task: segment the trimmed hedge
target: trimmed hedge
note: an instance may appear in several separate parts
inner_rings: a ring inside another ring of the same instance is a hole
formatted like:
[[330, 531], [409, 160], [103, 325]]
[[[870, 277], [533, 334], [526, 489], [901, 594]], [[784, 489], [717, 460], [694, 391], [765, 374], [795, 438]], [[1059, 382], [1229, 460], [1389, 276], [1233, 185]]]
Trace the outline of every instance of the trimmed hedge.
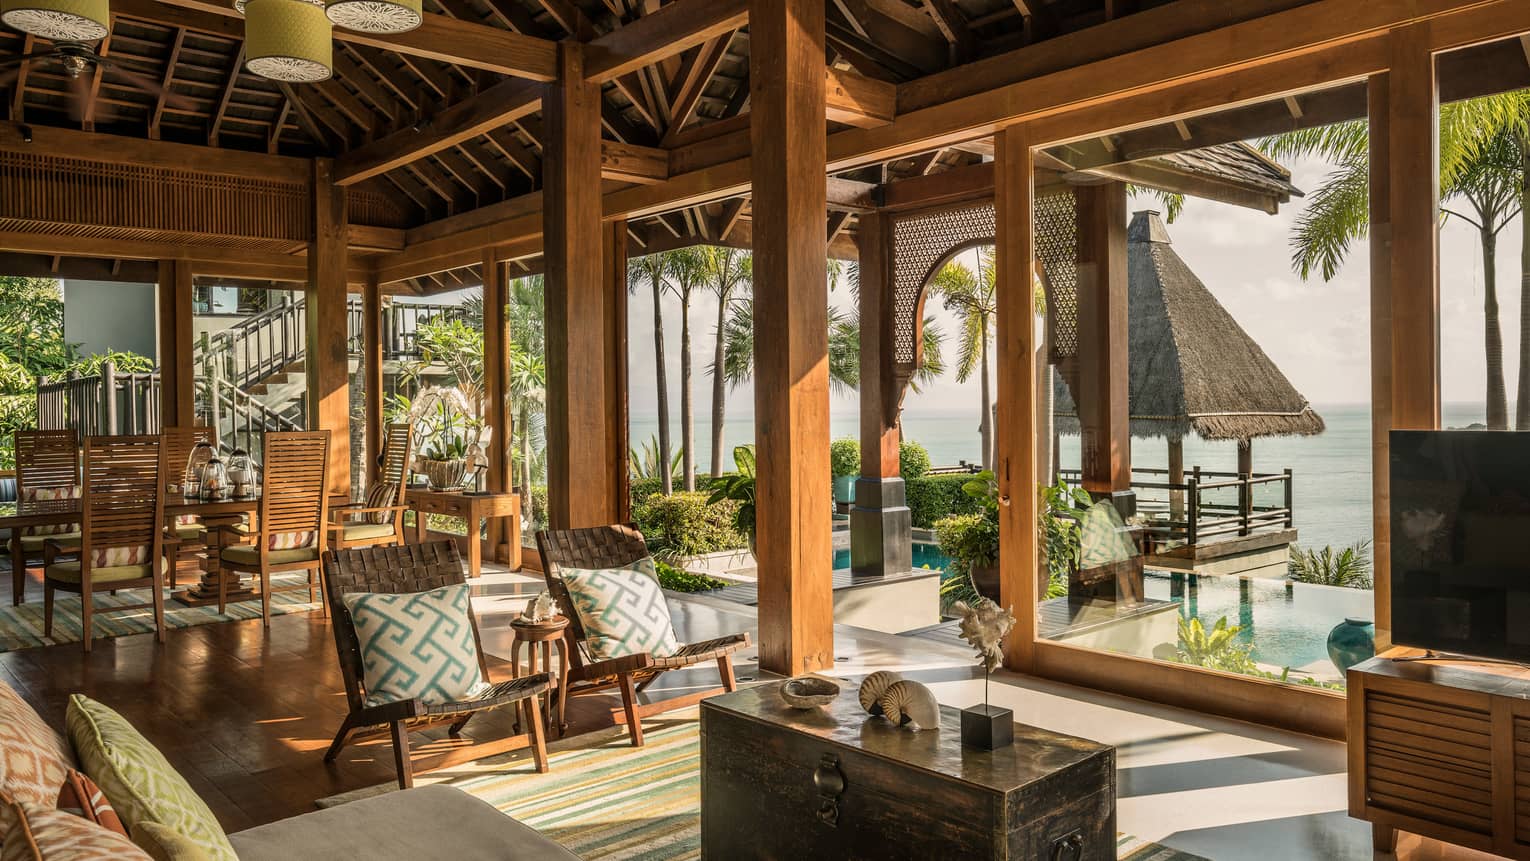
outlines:
[[728, 499], [712, 505], [706, 504], [710, 493], [703, 491], [675, 493], [669, 496], [653, 495], [633, 508], [633, 518], [653, 552], [665, 551], [684, 556], [698, 555], [748, 546], [748, 539], [732, 525], [738, 504]]
[[905, 484], [908, 505], [911, 510], [913, 525], [918, 528], [932, 528], [937, 521], [949, 515], [979, 513], [982, 509], [982, 501], [964, 492], [963, 486], [974, 478], [970, 473], [928, 476], [907, 480]]
[[905, 481], [924, 477], [932, 467], [931, 459], [926, 448], [916, 441], [908, 440], [902, 440], [899, 447], [900, 475]]
[[[662, 479], [657, 477], [634, 479], [630, 480], [630, 495], [633, 508], [635, 509], [651, 497], [662, 493]], [[698, 475], [696, 477], [696, 492], [709, 491], [716, 480], [709, 475]], [[673, 483], [674, 490], [678, 493], [682, 491], [683, 483], [680, 479], [676, 479]]]

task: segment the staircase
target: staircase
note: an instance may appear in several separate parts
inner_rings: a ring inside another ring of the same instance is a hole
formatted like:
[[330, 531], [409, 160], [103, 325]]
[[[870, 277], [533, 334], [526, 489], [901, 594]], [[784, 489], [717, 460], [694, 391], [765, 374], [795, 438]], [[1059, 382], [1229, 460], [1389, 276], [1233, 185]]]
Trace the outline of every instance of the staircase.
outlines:
[[[216, 428], [220, 448], [227, 452], [237, 448], [259, 451], [265, 431], [303, 430], [305, 422], [305, 379], [306, 309], [301, 298], [249, 317], [229, 328], [203, 337], [193, 348], [192, 365], [199, 370], [194, 386], [197, 423]], [[39, 428], [76, 428], [83, 434], [151, 433], [159, 431], [160, 374], [117, 374], [108, 362], [100, 375], [39, 382], [37, 388]], [[415, 336], [420, 324], [442, 317], [460, 317], [463, 309], [458, 305], [397, 303], [383, 309], [383, 359], [396, 361], [420, 356]], [[363, 325], [361, 301], [350, 301], [347, 308], [349, 371], [354, 374], [363, 358]]]

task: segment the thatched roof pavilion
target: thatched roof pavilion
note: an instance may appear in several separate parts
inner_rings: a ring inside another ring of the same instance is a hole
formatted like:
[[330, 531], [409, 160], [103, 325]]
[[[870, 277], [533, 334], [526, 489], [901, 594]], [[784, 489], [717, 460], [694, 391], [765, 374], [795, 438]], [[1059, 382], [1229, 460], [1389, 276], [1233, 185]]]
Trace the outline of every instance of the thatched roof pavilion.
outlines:
[[[1180, 439], [1192, 432], [1206, 440], [1249, 440], [1257, 437], [1319, 434], [1325, 423], [1257, 343], [1244, 330], [1175, 251], [1164, 223], [1155, 211], [1137, 211], [1128, 228], [1130, 427], [1132, 436]], [[1078, 433], [1077, 410], [1069, 387], [1059, 374], [1055, 379], [1057, 430], [1067, 433]]]

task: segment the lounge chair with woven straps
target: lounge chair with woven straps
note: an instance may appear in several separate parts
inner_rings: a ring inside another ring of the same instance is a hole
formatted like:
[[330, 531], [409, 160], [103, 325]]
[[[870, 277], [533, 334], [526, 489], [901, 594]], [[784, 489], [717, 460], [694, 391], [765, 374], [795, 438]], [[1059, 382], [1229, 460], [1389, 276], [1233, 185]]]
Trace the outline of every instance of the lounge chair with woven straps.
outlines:
[[571, 594], [564, 578], [576, 569], [580, 572], [632, 568], [650, 556], [642, 534], [632, 526], [613, 525], [565, 530], [538, 530], [536, 537], [549, 590], [570, 621], [568, 630], [575, 646], [569, 653], [568, 688], [566, 695], [573, 696], [615, 688], [620, 691], [632, 745], [643, 745], [641, 719], [677, 706], [674, 700], [640, 703], [637, 697], [663, 673], [714, 661], [718, 664], [722, 690], [735, 691], [732, 654], [751, 645], [747, 632], [689, 644], [678, 644], [664, 653], [639, 651], [614, 657], [599, 657], [610, 648], [594, 649], [590, 623], [596, 621], [593, 617], [610, 615], [597, 607], [580, 612], [580, 604]]

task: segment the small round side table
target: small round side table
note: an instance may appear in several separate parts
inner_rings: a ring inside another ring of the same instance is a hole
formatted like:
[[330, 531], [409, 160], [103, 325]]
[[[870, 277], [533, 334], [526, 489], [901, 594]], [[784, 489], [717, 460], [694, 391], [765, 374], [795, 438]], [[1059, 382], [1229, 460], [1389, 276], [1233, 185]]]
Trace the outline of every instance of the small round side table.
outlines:
[[[515, 637], [511, 647], [512, 677], [520, 677], [520, 652], [523, 645], [527, 646], [529, 666], [527, 673], [548, 672], [552, 676], [553, 689], [545, 699], [544, 705], [546, 726], [557, 729], [560, 738], [567, 730], [565, 719], [565, 692], [569, 665], [566, 633], [570, 621], [560, 614], [550, 620], [535, 622], [518, 617], [510, 623]], [[551, 650], [555, 644], [558, 652], [558, 667], [556, 673], [552, 671]], [[554, 696], [557, 702], [555, 723], [553, 704]], [[519, 715], [515, 720], [518, 728]], [[539, 651], [541, 670], [538, 659]]]

